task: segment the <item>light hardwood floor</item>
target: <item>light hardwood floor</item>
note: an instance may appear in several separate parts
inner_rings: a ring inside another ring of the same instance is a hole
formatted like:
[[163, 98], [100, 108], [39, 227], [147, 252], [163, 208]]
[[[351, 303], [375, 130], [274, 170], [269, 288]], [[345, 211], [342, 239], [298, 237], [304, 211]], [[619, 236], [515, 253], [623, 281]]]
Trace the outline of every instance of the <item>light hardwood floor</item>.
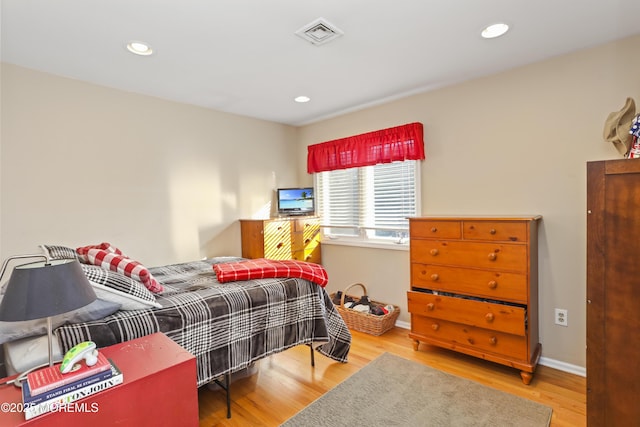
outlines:
[[[232, 418], [227, 420], [225, 397], [222, 391], [213, 391], [205, 386], [199, 390], [200, 426], [278, 426], [310, 403], [341, 382], [385, 351], [500, 390], [536, 401], [551, 407], [553, 411], [551, 427], [577, 427], [586, 425], [586, 378], [539, 365], [530, 385], [523, 385], [518, 370], [435, 347], [421, 344], [419, 351], [414, 351], [406, 329], [395, 328], [378, 337], [352, 331], [353, 339], [348, 363], [338, 363], [316, 352], [314, 369], [310, 365], [310, 349], [306, 346], [299, 346], [264, 359], [258, 362], [258, 372], [252, 376], [232, 382]], [[335, 408], [339, 411], [346, 408]]]

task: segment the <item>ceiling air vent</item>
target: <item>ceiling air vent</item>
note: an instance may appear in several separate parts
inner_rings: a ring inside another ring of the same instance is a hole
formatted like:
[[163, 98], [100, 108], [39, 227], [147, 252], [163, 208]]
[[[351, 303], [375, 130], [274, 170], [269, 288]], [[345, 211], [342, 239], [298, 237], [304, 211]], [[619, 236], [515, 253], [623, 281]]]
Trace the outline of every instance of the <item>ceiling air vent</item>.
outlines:
[[334, 39], [343, 35], [343, 32], [332, 24], [331, 24], [323, 18], [319, 18], [314, 21], [306, 25], [294, 33], [297, 35], [315, 45], [319, 45], [324, 44]]

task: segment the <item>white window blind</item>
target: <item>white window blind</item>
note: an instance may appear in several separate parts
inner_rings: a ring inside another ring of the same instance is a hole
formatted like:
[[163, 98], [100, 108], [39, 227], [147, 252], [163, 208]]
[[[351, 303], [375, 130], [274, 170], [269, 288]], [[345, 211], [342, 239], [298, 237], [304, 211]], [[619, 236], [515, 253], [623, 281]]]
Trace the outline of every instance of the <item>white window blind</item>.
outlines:
[[388, 163], [362, 167], [316, 173], [317, 211], [321, 218], [324, 234], [331, 239], [341, 239], [386, 242], [387, 243], [405, 243], [408, 232], [408, 217], [417, 215], [419, 209], [418, 190], [418, 162], [414, 160]]

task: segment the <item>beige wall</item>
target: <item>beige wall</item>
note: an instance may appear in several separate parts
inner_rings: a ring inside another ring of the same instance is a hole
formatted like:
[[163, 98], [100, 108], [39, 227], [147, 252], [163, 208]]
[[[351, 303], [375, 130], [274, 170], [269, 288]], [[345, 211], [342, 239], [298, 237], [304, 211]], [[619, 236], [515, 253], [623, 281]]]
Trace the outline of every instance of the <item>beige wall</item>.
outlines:
[[[640, 36], [614, 43], [389, 103], [305, 126], [298, 130], [300, 182], [312, 182], [306, 172], [306, 145], [415, 121], [424, 123], [427, 160], [422, 164], [422, 214], [470, 215], [539, 214], [544, 217], [539, 234], [540, 332], [544, 357], [581, 367], [585, 367], [585, 345], [586, 161], [618, 158], [617, 151], [602, 139], [603, 124], [608, 114], [622, 107], [628, 95], [640, 102], [640, 58], [637, 54]], [[329, 289], [333, 292], [359, 280], [365, 282], [373, 298], [400, 305], [403, 312], [400, 319], [408, 322], [405, 293], [409, 286], [408, 253], [370, 249], [358, 249], [324, 245], [323, 258], [330, 277]], [[555, 307], [568, 309], [568, 327], [554, 326], [553, 317]]]
[[2, 64], [1, 196], [0, 227], [2, 259], [13, 254], [35, 253], [39, 244], [64, 244], [73, 246], [108, 241], [120, 247], [130, 256], [149, 266], [191, 260], [206, 256], [240, 254], [239, 217], [250, 217], [270, 202], [273, 187], [296, 184], [294, 128], [286, 126], [124, 92]]

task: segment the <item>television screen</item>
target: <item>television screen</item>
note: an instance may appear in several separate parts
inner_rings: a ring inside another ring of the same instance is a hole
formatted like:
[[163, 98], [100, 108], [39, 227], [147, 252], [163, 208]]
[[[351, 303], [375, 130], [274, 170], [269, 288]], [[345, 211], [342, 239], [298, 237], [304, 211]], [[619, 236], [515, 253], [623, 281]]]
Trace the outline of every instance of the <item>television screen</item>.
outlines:
[[295, 215], [313, 214], [315, 210], [314, 201], [314, 192], [312, 187], [307, 187], [305, 188], [282, 188], [277, 190], [278, 211], [280, 214]]

